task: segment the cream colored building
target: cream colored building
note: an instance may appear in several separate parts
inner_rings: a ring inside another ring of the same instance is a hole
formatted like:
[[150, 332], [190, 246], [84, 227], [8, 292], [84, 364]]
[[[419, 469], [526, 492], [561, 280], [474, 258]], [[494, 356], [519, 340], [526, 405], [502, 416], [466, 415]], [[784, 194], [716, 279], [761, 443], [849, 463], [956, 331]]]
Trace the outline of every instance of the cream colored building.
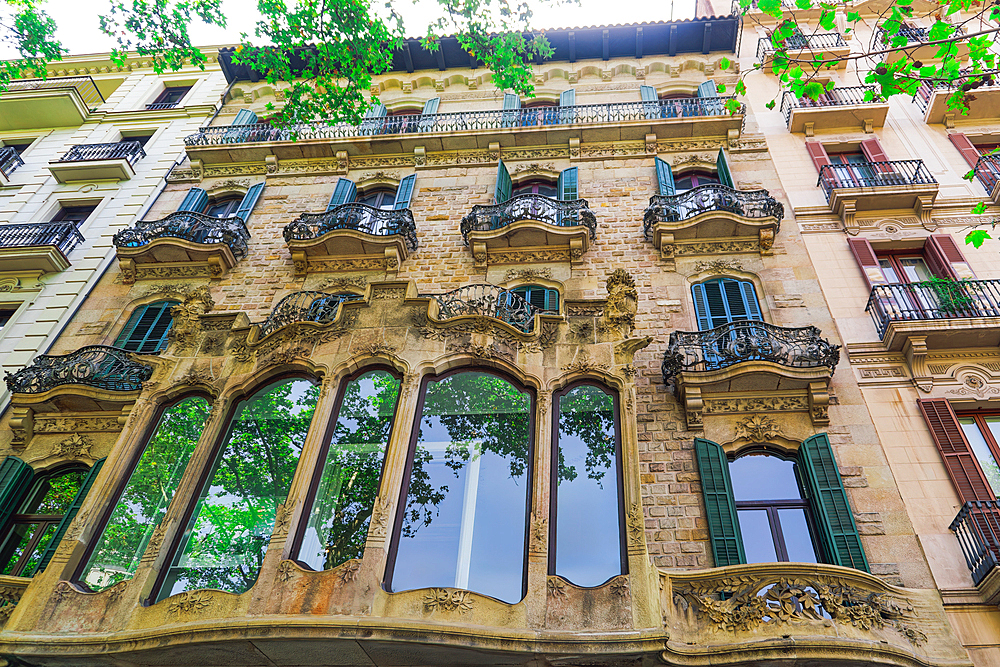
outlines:
[[[14, 396], [1, 436], [0, 503], [7, 532], [0, 559], [39, 563], [33, 577], [3, 576], [0, 655], [28, 665], [704, 665], [987, 665], [988, 635], [969, 634], [991, 621], [985, 602], [960, 607], [939, 588], [973, 588], [959, 560], [946, 587], [939, 574], [947, 553], [962, 558], [956, 542], [931, 553], [892, 448], [884, 447], [863, 364], [845, 344], [876, 338], [857, 311], [864, 294], [838, 309], [831, 290], [863, 287], [846, 260], [838, 284], [822, 261], [845, 254], [844, 220], [827, 208], [801, 136], [775, 126], [758, 93], [732, 116], [718, 87], [736, 84], [724, 56], [747, 68], [757, 48], [737, 17], [686, 21], [548, 31], [556, 56], [535, 68], [537, 98], [525, 99], [495, 89], [487, 72], [450, 39], [434, 54], [409, 41], [371, 90], [380, 102], [358, 128], [320, 123], [288, 132], [266, 123], [267, 103], [282, 104], [282, 93], [220, 53], [229, 87], [219, 116], [185, 139], [186, 157], [148, 212], [114, 237], [117, 257], [54, 347], [52, 364], [29, 364], [8, 380]], [[54, 531], [36, 558], [7, 538], [33, 521]], [[25, 503], [43, 496], [52, 513], [40, 519]], [[939, 211], [913, 194], [910, 216]]]

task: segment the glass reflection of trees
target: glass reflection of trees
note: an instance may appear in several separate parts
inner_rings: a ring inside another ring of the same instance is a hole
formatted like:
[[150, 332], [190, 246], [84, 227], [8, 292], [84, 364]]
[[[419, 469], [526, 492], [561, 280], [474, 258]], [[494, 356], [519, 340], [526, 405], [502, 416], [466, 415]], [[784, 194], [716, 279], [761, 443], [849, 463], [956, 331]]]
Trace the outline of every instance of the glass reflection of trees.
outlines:
[[298, 559], [317, 570], [334, 568], [350, 559], [362, 557], [375, 499], [378, 494], [382, 465], [392, 428], [396, 402], [399, 391], [399, 380], [387, 371], [376, 370], [364, 374], [346, 383], [336, 422], [315, 492], [313, 506], [298, 552]]
[[511, 603], [522, 599], [530, 453], [531, 396], [500, 377], [480, 372], [460, 372], [426, 383], [416, 435], [411, 450], [410, 472], [404, 490], [406, 500], [396, 530], [396, 551], [390, 574], [394, 591], [437, 586], [470, 589]]
[[552, 488], [553, 505], [556, 511], [555, 538], [550, 546], [550, 561], [554, 566], [554, 572], [581, 586], [596, 586], [623, 572], [617, 451], [617, 422], [613, 396], [594, 385], [578, 385], [559, 397], [558, 433], [555, 451], [559, 474]]
[[209, 405], [204, 398], [189, 396], [165, 410], [120, 495], [114, 509], [93, 549], [80, 577], [81, 581], [94, 590], [102, 590], [130, 577], [134, 574], [155, 528], [159, 525], [173, 496], [176, 491], [209, 413]]
[[318, 395], [318, 387], [305, 380], [287, 380], [266, 387], [238, 406], [226, 438], [218, 454], [209, 478], [198, 499], [187, 528], [160, 590], [159, 599], [187, 590], [210, 588], [239, 593], [247, 591], [256, 581], [274, 525], [277, 506], [285, 501], [309, 427]]

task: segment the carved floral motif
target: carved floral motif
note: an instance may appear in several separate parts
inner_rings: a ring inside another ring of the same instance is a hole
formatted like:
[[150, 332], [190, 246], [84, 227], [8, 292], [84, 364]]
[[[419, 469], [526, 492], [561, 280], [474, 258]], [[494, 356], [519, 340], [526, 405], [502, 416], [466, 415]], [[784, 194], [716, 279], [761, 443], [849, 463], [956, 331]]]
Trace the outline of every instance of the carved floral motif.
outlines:
[[737, 423], [735, 427], [737, 437], [742, 437], [754, 443], [764, 443], [780, 434], [779, 426], [775, 420], [765, 415], [758, 414], [754, 414]]
[[198, 613], [211, 606], [213, 599], [211, 593], [204, 591], [183, 592], [171, 600], [168, 606], [168, 612], [177, 614], [186, 613]]
[[87, 436], [75, 433], [55, 445], [53, 453], [59, 456], [77, 458], [92, 458], [90, 450], [95, 444], [92, 439]]
[[423, 603], [424, 610], [429, 612], [439, 610], [450, 612], [458, 612], [463, 614], [473, 609], [473, 599], [468, 591], [443, 588], [433, 588], [424, 596]]

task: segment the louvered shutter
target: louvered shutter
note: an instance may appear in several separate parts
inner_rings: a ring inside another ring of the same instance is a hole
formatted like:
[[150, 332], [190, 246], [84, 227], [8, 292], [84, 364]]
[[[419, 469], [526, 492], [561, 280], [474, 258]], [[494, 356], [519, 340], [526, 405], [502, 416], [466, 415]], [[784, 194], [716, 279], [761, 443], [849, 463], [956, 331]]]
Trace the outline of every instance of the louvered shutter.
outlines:
[[759, 301], [757, 297], [753, 283], [746, 281], [740, 281], [739, 285], [743, 299], [743, 304], [746, 310], [747, 318], [751, 320], [762, 321], [762, 317], [759, 305]]
[[652, 119], [660, 117], [661, 113], [660, 102], [655, 88], [647, 85], [640, 86], [640, 93], [643, 104], [645, 114], [647, 118]]
[[833, 452], [826, 434], [820, 434], [803, 441], [798, 453], [798, 461], [809, 496], [810, 505], [823, 538], [823, 544], [829, 563], [869, 572], [869, 567], [841, 479]]
[[924, 251], [929, 261], [940, 265], [942, 273], [936, 274], [942, 277], [949, 277], [954, 280], [974, 279], [975, 275], [965, 258], [959, 246], [951, 235], [945, 234], [934, 234], [929, 237], [925, 243]]
[[559, 105], [562, 107], [575, 106], [575, 89], [571, 88], [561, 92], [560, 97]]
[[521, 101], [518, 95], [510, 93], [505, 93], [503, 101], [503, 110], [515, 110], [521, 108]]
[[172, 317], [170, 310], [173, 306], [178, 305], [178, 301], [163, 301], [139, 307], [135, 310], [116, 340], [114, 346], [129, 351], [144, 354], [152, 354], [167, 346], [167, 335], [172, 325]]
[[498, 164], [498, 169], [494, 203], [499, 204], [505, 202], [511, 198], [513, 189], [512, 180], [508, 171], [501, 159]]
[[348, 179], [343, 178], [339, 178], [330, 199], [326, 210], [329, 211], [340, 205], [354, 202], [357, 190], [355, 184]]
[[136, 308], [130, 316], [124, 327], [115, 341], [114, 346], [118, 348], [132, 351], [129, 346], [129, 342], [141, 319], [149, 309], [149, 304]]
[[980, 155], [979, 151], [972, 143], [966, 135], [962, 133], [949, 133], [948, 138], [958, 150], [962, 156], [966, 161], [970, 168], [974, 169], [979, 161]]
[[706, 518], [715, 566], [719, 567], [747, 563], [737, 516], [728, 462], [722, 447], [715, 443], [701, 438], [695, 438], [695, 453], [706, 511]]
[[396, 204], [392, 207], [399, 211], [405, 208], [410, 208], [410, 200], [413, 196], [413, 185], [417, 179], [417, 174], [411, 174], [399, 182], [399, 186], [396, 190]]
[[79, 511], [87, 495], [107, 458], [103, 458], [95, 462], [89, 471], [66, 513], [58, 525], [39, 562], [36, 573], [40, 573], [44, 570], [54, 554], [69, 526]]
[[941, 455], [948, 473], [960, 497], [963, 502], [982, 501], [991, 501], [996, 499], [968, 442], [953, 410], [948, 401], [944, 399], [918, 399], [918, 404], [932, 437]]
[[863, 153], [870, 162], [889, 162], [888, 158], [877, 137], [872, 136], [862, 140], [860, 145]]
[[881, 268], [877, 257], [868, 240], [863, 238], [849, 238], [848, 244], [869, 287], [888, 284], [888, 282]]
[[240, 109], [231, 124], [233, 126], [250, 125], [257, 124], [259, 121], [257, 115], [253, 112], [247, 109]]
[[183, 211], [200, 213], [204, 211], [208, 203], [208, 196], [206, 191], [200, 188], [191, 188], [179, 207], [176, 211]]
[[717, 174], [721, 183], [731, 188], [735, 188], [734, 183], [724, 150], [720, 148], [717, 158]]
[[364, 115], [361, 125], [360, 134], [365, 135], [376, 134], [382, 125], [382, 119], [387, 116], [387, 108], [381, 104], [377, 104], [368, 109]]
[[699, 331], [705, 331], [714, 328], [709, 310], [708, 301], [704, 284], [696, 284], [692, 286], [692, 293], [698, 327]]
[[718, 92], [716, 84], [714, 80], [709, 80], [699, 84], [697, 91], [697, 96], [701, 98], [718, 97]]
[[430, 115], [437, 114], [440, 102], [440, 98], [436, 97], [430, 99], [425, 102], [422, 112], [423, 115]]
[[558, 178], [557, 187], [558, 199], [562, 201], [570, 201], [578, 199], [578, 170], [575, 166], [561, 172]]
[[34, 476], [33, 468], [16, 456], [7, 456], [0, 466], [0, 527], [6, 526], [10, 518], [17, 510], [25, 495], [30, 488]]
[[250, 187], [243, 198], [239, 207], [235, 215], [240, 218], [246, 223], [256, 204], [264, 187], [264, 183], [259, 183]]
[[418, 123], [419, 131], [424, 132], [432, 131], [437, 121], [436, 115], [440, 104], [440, 98], [431, 98], [425, 102], [422, 112], [422, 116]]
[[702, 100], [703, 113], [706, 115], [720, 115], [724, 108], [722, 102], [718, 98], [718, 94], [717, 87], [713, 79], [699, 84], [697, 94]]
[[664, 160], [655, 157], [656, 172], [659, 189], [660, 196], [672, 196], [676, 194], [676, 189], [670, 165]]

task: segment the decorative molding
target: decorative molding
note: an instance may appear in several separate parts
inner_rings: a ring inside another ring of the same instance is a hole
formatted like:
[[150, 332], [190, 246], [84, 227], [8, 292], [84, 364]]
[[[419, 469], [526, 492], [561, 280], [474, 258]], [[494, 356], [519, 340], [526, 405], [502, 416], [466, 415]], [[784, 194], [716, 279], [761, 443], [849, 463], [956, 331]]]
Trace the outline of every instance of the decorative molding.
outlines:
[[544, 553], [547, 541], [548, 533], [548, 520], [537, 512], [533, 512], [531, 516], [530, 549], [536, 553]]
[[193, 591], [191, 592], [183, 592], [176, 596], [169, 603], [167, 611], [178, 615], [188, 613], [198, 614], [211, 606], [213, 602], [213, 597], [211, 593], [206, 591]]
[[674, 254], [678, 256], [691, 255], [708, 255], [715, 254], [760, 252], [760, 239], [751, 239], [753, 240], [682, 243], [674, 243]]
[[56, 444], [53, 450], [54, 454], [62, 457], [77, 458], [85, 458], [92, 459], [91, 450], [95, 443], [90, 437], [77, 433], [73, 433], [72, 435]]
[[293, 561], [289, 560], [283, 560], [278, 564], [276, 572], [279, 581], [286, 582], [292, 579], [298, 569]]
[[272, 533], [272, 537], [280, 537], [288, 534], [292, 518], [293, 512], [292, 508], [287, 508], [284, 504], [280, 504], [276, 511], [274, 525]]
[[561, 578], [550, 575], [547, 579], [547, 596], [554, 598], [566, 598], [567, 594], [565, 582]]
[[705, 414], [745, 413], [760, 412], [809, 411], [808, 397], [804, 396], [786, 396], [782, 397], [734, 398], [705, 398], [703, 410]]
[[593, 372], [607, 372], [610, 366], [606, 363], [600, 363], [591, 360], [586, 349], [580, 349], [573, 361], [568, 364], [563, 366], [562, 370], [566, 372], [576, 372], [580, 373]]
[[605, 329], [624, 337], [629, 336], [633, 331], [638, 304], [638, 295], [634, 280], [630, 274], [622, 268], [613, 271], [606, 281], [608, 296], [605, 304], [602, 323]]
[[626, 521], [630, 546], [641, 546], [643, 542], [643, 534], [645, 529], [644, 522], [644, 516], [642, 506], [637, 502], [633, 502], [630, 506], [626, 517]]
[[473, 609], [473, 599], [469, 591], [446, 588], [433, 588], [427, 593], [423, 599], [423, 607], [425, 611], [430, 612], [437, 610], [449, 612], [457, 612], [464, 614]]
[[905, 378], [907, 375], [903, 368], [895, 367], [877, 367], [875, 368], [863, 368], [859, 369], [861, 378]]
[[544, 279], [548, 280], [552, 278], [552, 271], [548, 268], [540, 269], [509, 269], [504, 278], [503, 282], [508, 283], [515, 280], [523, 280]]
[[[551, 249], [529, 250], [488, 250], [488, 257], [481, 258], [482, 262], [487, 262], [492, 265], [497, 264], [520, 264], [562, 262], [569, 262], [573, 259], [569, 248], [552, 248]], [[475, 258], [478, 263], [480, 258]]]
[[357, 271], [384, 271], [386, 267], [386, 257], [364, 257], [344, 259], [315, 259], [308, 256], [307, 261], [306, 273], [313, 273]]
[[759, 414], [754, 414], [735, 424], [735, 430], [737, 437], [742, 437], [753, 443], [765, 443], [777, 436], [781, 434], [779, 426], [775, 420], [765, 415]]
[[342, 277], [340, 278], [328, 278], [323, 280], [317, 288], [321, 291], [326, 291], [330, 290], [337, 291], [346, 291], [353, 288], [364, 290], [367, 286], [368, 280], [363, 277], [348, 278]]
[[121, 431], [123, 427], [119, 420], [118, 416], [99, 417], [65, 416], [55, 416], [44, 414], [34, 414], [34, 433], [76, 433], [99, 432], [114, 432]]
[[391, 503], [388, 497], [379, 496], [375, 500], [370, 520], [370, 536], [377, 539], [385, 539], [387, 535], [387, 531], [390, 514], [390, 507]]
[[742, 263], [734, 260], [719, 259], [705, 262], [698, 262], [695, 266], [695, 272], [700, 273], [705, 272], [716, 275], [725, 274], [735, 271], [743, 272], [744, 270]]

